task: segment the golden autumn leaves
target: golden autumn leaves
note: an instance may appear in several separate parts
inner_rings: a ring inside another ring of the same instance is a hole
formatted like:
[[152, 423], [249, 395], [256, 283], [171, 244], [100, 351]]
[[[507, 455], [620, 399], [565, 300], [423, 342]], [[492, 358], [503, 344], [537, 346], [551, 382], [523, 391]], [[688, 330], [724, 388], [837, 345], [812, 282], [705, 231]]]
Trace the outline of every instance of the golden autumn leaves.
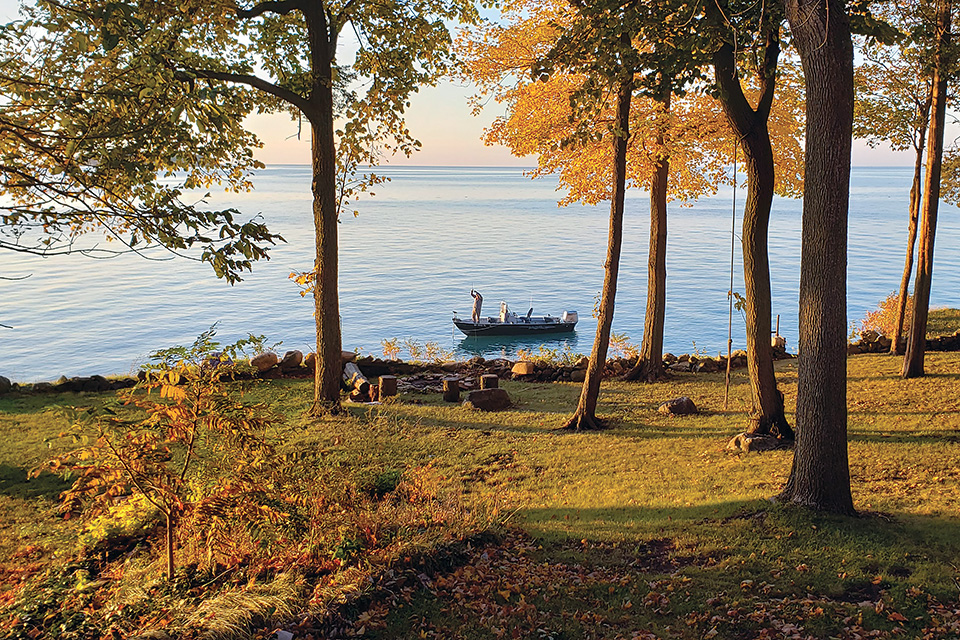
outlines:
[[[473, 103], [478, 110], [490, 98], [506, 106], [505, 114], [496, 118], [483, 137], [488, 145], [506, 145], [515, 156], [536, 155], [538, 163], [532, 177], [556, 173], [566, 194], [560, 204], [578, 203], [595, 204], [611, 197], [609, 174], [613, 153], [611, 140], [616, 95], [611, 91], [602, 110], [589, 114], [591, 135], [586, 137], [572, 98], [587, 80], [582, 74], [558, 73], [533, 79], [529, 69], [547, 54], [564, 24], [571, 22], [573, 8], [561, 0], [543, 3], [528, 0], [515, 0], [504, 5], [500, 24], [487, 22], [461, 33], [456, 45], [463, 62], [462, 76], [481, 88]], [[631, 187], [647, 186], [660, 156], [670, 157], [669, 198], [686, 202], [714, 192], [729, 179], [725, 171], [732, 159], [734, 139], [719, 102], [705, 85], [673, 98], [668, 112], [654, 99], [636, 96], [632, 102], [626, 178]], [[802, 80], [797, 65], [782, 65], [777, 96], [769, 124], [774, 145], [778, 193], [790, 196], [800, 195], [803, 176], [802, 139], [804, 122]], [[759, 91], [753, 89], [748, 97], [756, 101]], [[637, 49], [650, 45], [637, 41]]]

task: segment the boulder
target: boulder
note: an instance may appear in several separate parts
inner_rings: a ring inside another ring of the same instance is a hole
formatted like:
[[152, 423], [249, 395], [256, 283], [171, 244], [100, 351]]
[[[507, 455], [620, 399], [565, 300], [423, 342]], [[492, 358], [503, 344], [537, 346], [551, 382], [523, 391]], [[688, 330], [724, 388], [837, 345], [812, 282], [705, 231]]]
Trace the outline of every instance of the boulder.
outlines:
[[12, 388], [12, 384], [10, 380], [4, 376], [0, 376], [0, 394], [9, 393]]
[[739, 434], [731, 439], [726, 448], [729, 450], [740, 450], [744, 452], [757, 451], [766, 451], [790, 448], [794, 445], [792, 441], [785, 441], [771, 435], [763, 434], [753, 434], [744, 432]]
[[341, 355], [341, 359], [343, 363], [350, 362], [354, 362], [357, 358], [357, 353], [352, 351], [348, 351], [342, 350]]
[[49, 382], [38, 382], [33, 384], [33, 391], [38, 393], [42, 393], [49, 392], [53, 390], [53, 384]]
[[457, 372], [460, 368], [460, 363], [456, 361], [444, 361], [440, 366], [441, 369], [446, 372]]
[[662, 403], [657, 410], [661, 413], [671, 415], [682, 415], [697, 414], [698, 410], [695, 404], [689, 397], [683, 396]]
[[512, 403], [507, 391], [501, 388], [490, 388], [471, 391], [468, 395], [466, 400], [463, 406], [484, 411], [497, 411], [509, 408]]
[[711, 358], [705, 358], [697, 364], [696, 370], [697, 372], [710, 373], [716, 372], [720, 370], [720, 367], [717, 361]]
[[303, 365], [311, 371], [315, 369], [316, 363], [316, 352], [309, 352], [303, 361]]
[[576, 369], [570, 373], [570, 381], [578, 383], [584, 382], [586, 375], [586, 369]]
[[281, 370], [285, 371], [299, 368], [303, 360], [303, 355], [301, 351], [297, 350], [292, 350], [286, 352], [278, 364]]
[[81, 386], [80, 390], [90, 392], [100, 392], [110, 390], [111, 384], [107, 379], [99, 375], [94, 375], [87, 378], [81, 378]]
[[250, 364], [260, 372], [264, 372], [276, 366], [279, 362], [279, 357], [274, 352], [265, 352], [255, 356], [250, 360]]
[[589, 357], [584, 356], [580, 358], [576, 364], [576, 369], [586, 369], [589, 364]]
[[672, 364], [677, 362], [679, 358], [673, 354], [668, 352], [662, 355], [662, 361], [667, 364]]
[[670, 365], [667, 367], [669, 370], [681, 372], [687, 372], [691, 371], [691, 364], [687, 361], [682, 361]]
[[533, 362], [529, 361], [521, 361], [514, 364], [511, 370], [514, 375], [519, 376], [527, 376], [535, 374], [535, 366]]

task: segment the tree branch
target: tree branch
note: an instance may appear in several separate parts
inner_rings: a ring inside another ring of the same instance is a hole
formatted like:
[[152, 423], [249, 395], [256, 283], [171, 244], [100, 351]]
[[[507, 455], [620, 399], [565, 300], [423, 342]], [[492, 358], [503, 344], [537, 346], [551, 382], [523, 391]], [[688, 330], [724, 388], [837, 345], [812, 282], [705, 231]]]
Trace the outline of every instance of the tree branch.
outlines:
[[764, 60], [761, 83], [762, 91], [756, 111], [757, 116], [764, 121], [768, 119], [774, 98], [776, 86], [776, 75], [780, 50], [779, 39], [774, 27], [768, 27], [764, 47]]
[[197, 77], [241, 84], [252, 87], [274, 96], [296, 107], [302, 111], [309, 117], [313, 110], [309, 101], [297, 93], [279, 86], [267, 80], [251, 74], [243, 74], [210, 70], [186, 69]]
[[277, 0], [262, 2], [255, 5], [249, 9], [244, 9], [238, 6], [237, 11], [237, 16], [241, 19], [248, 19], [258, 17], [269, 12], [282, 15], [286, 15], [295, 10], [303, 10], [303, 5], [301, 0]]

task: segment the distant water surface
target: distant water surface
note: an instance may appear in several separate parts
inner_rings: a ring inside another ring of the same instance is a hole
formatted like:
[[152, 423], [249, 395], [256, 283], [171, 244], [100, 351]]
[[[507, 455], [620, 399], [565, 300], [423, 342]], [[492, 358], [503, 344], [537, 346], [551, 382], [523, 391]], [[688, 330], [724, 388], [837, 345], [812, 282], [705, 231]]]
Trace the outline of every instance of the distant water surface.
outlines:
[[[484, 312], [495, 316], [501, 299], [522, 314], [532, 305], [536, 314], [577, 310], [581, 319], [574, 336], [547, 343], [547, 347], [589, 353], [596, 326], [591, 312], [602, 285], [609, 206], [558, 208], [554, 181], [528, 179], [516, 168], [388, 167], [378, 170], [392, 179], [356, 205], [360, 216], [344, 215], [340, 229], [340, 299], [344, 347], [380, 356], [384, 338], [430, 342], [458, 355], [511, 356], [520, 348], [536, 350], [540, 342], [468, 340], [452, 329], [452, 311], [469, 317], [472, 287], [484, 294]], [[214, 277], [210, 267], [185, 260], [148, 260], [130, 255], [104, 261], [75, 256], [41, 259], [0, 252], [0, 277], [30, 276], [24, 280], [0, 280], [0, 323], [14, 327], [0, 330], [0, 375], [26, 382], [66, 376], [132, 372], [154, 349], [186, 343], [217, 322], [220, 341], [232, 341], [249, 333], [264, 334], [285, 349], [313, 350], [312, 298], [303, 298], [288, 274], [312, 267], [313, 253], [309, 166], [280, 165], [259, 171], [251, 194], [213, 194], [211, 205], [262, 215], [270, 228], [288, 240], [233, 288]], [[665, 350], [680, 353], [703, 350], [711, 354], [726, 350], [732, 192], [728, 189], [687, 206], [670, 204]], [[855, 168], [852, 175], [849, 240], [848, 319], [858, 321], [898, 286], [903, 264], [910, 168]], [[791, 351], [797, 344], [801, 201], [777, 199], [771, 220], [770, 249], [773, 309]], [[645, 302], [649, 213], [647, 194], [636, 190], [628, 195], [614, 330], [641, 342]], [[960, 223], [957, 208], [943, 204], [938, 226], [932, 305], [960, 306]], [[744, 347], [744, 320], [734, 315], [734, 348]], [[734, 290], [743, 291], [738, 239]]]

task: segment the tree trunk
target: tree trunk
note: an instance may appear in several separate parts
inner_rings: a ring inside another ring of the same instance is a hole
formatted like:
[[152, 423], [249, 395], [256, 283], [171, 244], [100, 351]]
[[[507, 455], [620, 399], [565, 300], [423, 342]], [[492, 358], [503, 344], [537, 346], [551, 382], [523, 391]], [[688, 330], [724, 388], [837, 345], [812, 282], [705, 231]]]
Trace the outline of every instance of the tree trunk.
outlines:
[[[925, 139], [927, 127], [925, 121], [918, 132], [915, 149], [916, 153], [914, 174], [910, 194], [908, 233], [908, 238], [904, 268], [899, 289], [898, 305], [895, 323], [895, 328], [891, 343], [890, 353], [896, 355], [903, 355], [905, 346], [902, 338], [906, 306], [909, 294], [909, 281], [912, 273], [919, 215], [920, 211], [921, 193]], [[929, 117], [931, 100], [929, 97], [922, 108], [924, 120]]]
[[952, 65], [949, 52], [952, 4], [951, 0], [941, 0], [937, 5], [937, 49], [934, 55], [934, 73], [927, 161], [919, 236], [919, 251], [914, 289], [914, 297], [912, 314], [901, 376], [905, 378], [924, 376], [925, 341], [933, 265], [934, 244], [940, 194], [940, 184], [949, 69]]
[[846, 378], [846, 303], [847, 225], [853, 113], [853, 50], [849, 20], [843, 0], [786, 0], [786, 9], [794, 41], [800, 55], [805, 77], [807, 117], [801, 259], [797, 421], [797, 443], [790, 476], [781, 496], [783, 500], [820, 510], [848, 514], [855, 514], [850, 487], [847, 441]]
[[317, 355], [315, 371], [313, 414], [340, 413], [341, 355], [342, 351], [338, 291], [338, 239], [336, 193], [336, 153], [334, 137], [334, 110], [332, 68], [336, 42], [331, 42], [322, 3], [312, 3], [305, 13], [309, 31], [311, 59], [315, 79], [309, 100], [315, 111], [305, 114], [310, 122], [312, 131], [312, 185], [316, 251], [314, 292]]
[[775, 185], [775, 166], [767, 123], [775, 90], [777, 62], [780, 48], [777, 35], [771, 28], [767, 33], [764, 51], [764, 74], [761, 97], [755, 110], [743, 93], [736, 67], [734, 49], [730, 43], [723, 43], [714, 55], [714, 67], [722, 105], [728, 120], [745, 151], [748, 191], [744, 211], [742, 238], [746, 308], [747, 361], [754, 410], [748, 432], [760, 434], [774, 434], [786, 440], [794, 440], [794, 434], [784, 415], [783, 397], [777, 388], [771, 341], [771, 295], [768, 250], [768, 230]]
[[165, 514], [166, 529], [165, 534], [166, 575], [168, 580], [172, 580], [174, 575], [175, 568], [174, 559], [174, 520], [170, 512]]
[[596, 410], [612, 325], [622, 240], [622, 227], [626, 182], [626, 156], [629, 137], [629, 119], [633, 88], [632, 76], [620, 82], [617, 98], [617, 118], [615, 126], [613, 173], [614, 186], [609, 223], [607, 257], [605, 264], [605, 274], [599, 310], [597, 330], [576, 412], [562, 428], [572, 430], [598, 429], [603, 424], [596, 418]]
[[[659, 154], [650, 185], [650, 233], [648, 259], [648, 284], [643, 336], [637, 364], [623, 376], [623, 380], [638, 380], [644, 382], [655, 382], [664, 378], [663, 355], [663, 339], [665, 315], [666, 283], [667, 215], [667, 190], [669, 174], [669, 159], [665, 147], [665, 138], [662, 125], [656, 143]], [[669, 114], [672, 91], [671, 83], [666, 82], [660, 98], [664, 118]]]

